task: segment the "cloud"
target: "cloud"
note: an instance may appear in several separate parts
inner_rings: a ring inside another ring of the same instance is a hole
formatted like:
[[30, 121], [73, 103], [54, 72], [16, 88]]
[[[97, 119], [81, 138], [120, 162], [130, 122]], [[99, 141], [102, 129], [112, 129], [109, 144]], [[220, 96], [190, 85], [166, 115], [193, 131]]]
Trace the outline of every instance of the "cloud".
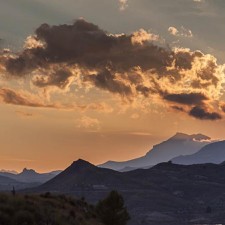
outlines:
[[129, 132], [128, 135], [137, 136], [152, 136], [152, 134], [147, 132]]
[[184, 112], [185, 112], [184, 108], [179, 106], [173, 105], [172, 104], [171, 108], [177, 111]]
[[177, 36], [179, 33], [178, 29], [174, 27], [169, 27], [168, 29], [169, 33], [175, 36]]
[[22, 117], [33, 117], [34, 115], [35, 114], [27, 112], [21, 111], [16, 111], [17, 114]]
[[76, 121], [77, 123], [77, 127], [80, 128], [95, 130], [101, 129], [100, 128], [100, 121], [98, 119], [86, 116], [84, 116], [82, 117]]
[[168, 28], [168, 32], [172, 35], [174, 36], [181, 37], [192, 38], [193, 36], [193, 34], [191, 30], [186, 28], [182, 26], [181, 27], [179, 31], [176, 27], [171, 26], [171, 27]]
[[199, 105], [203, 104], [204, 101], [209, 99], [203, 94], [201, 93], [192, 93], [188, 94], [186, 93], [183, 93], [179, 94], [168, 94], [164, 95], [164, 99], [168, 100], [169, 101], [186, 105]]
[[222, 117], [219, 113], [215, 112], [209, 112], [205, 109], [199, 106], [194, 106], [196, 107], [193, 107], [189, 113], [192, 116], [198, 119], [205, 120], [218, 120], [222, 118]]
[[[79, 104], [73, 103], [75, 104], [63, 104], [65, 105], [58, 103], [46, 103], [39, 97], [26, 91], [15, 90], [8, 88], [1, 88], [0, 91], [0, 100], [5, 103], [8, 104], [14, 105], [31, 107], [40, 108], [48, 108], [66, 110], [72, 110], [81, 112], [90, 111], [96, 111], [105, 113], [109, 113], [113, 112], [113, 108], [107, 104], [105, 103], [100, 103]], [[21, 111], [16, 111], [18, 114], [26, 116], [33, 116], [29, 113], [25, 113]]]
[[[70, 25], [65, 24], [56, 26], [51, 26], [47, 24], [43, 24], [35, 30], [35, 34], [27, 39], [23, 51], [16, 54], [10, 53], [1, 55], [1, 69], [8, 78], [23, 77], [31, 77], [31, 82], [37, 87], [42, 89], [51, 88], [57, 88], [61, 90], [68, 90], [71, 85], [77, 85], [82, 88], [88, 87], [106, 91], [121, 98], [124, 103], [132, 104], [139, 99], [149, 102], [157, 104], [161, 101], [167, 103], [169, 107], [173, 106], [176, 102], [176, 107], [183, 108], [183, 112], [196, 118], [208, 119], [210, 116], [202, 116], [201, 118], [197, 116], [193, 107], [204, 109], [214, 108], [215, 114], [222, 110], [214, 103], [219, 101], [223, 93], [223, 87], [225, 79], [225, 66], [217, 63], [217, 59], [212, 55], [203, 53], [197, 50], [193, 51], [183, 48], [176, 48], [172, 49], [159, 43], [159, 37], [142, 29], [130, 34], [112, 34], [103, 30], [96, 25], [81, 19]], [[12, 104], [22, 103], [24, 99], [20, 100], [15, 100], [11, 99]], [[29, 102], [25, 104], [32, 106], [33, 103]], [[4, 96], [5, 102], [9, 101]], [[80, 108], [76, 104], [75, 107]]]
[[[48, 73], [48, 75], [46, 75], [46, 71], [44, 71], [44, 76], [43, 74], [35, 75], [32, 81], [35, 86], [42, 88], [53, 86], [57, 87], [61, 89], [65, 89], [69, 87], [73, 80], [73, 73], [69, 70], [65, 68], [59, 68], [56, 70], [52, 69], [47, 71]], [[40, 71], [39, 72], [40, 74]]]
[[143, 29], [140, 29], [140, 30], [133, 33], [132, 35], [131, 42], [134, 44], [138, 44], [142, 45], [146, 42], [153, 41], [159, 41], [160, 39], [159, 35], [158, 35], [151, 33], [148, 32]]
[[128, 0], [119, 0], [120, 10], [123, 11], [128, 7]]
[[46, 104], [44, 103], [39, 99], [35, 96], [23, 91], [17, 91], [7, 88], [1, 88], [0, 91], [0, 97], [4, 103], [9, 104], [25, 106], [34, 107], [54, 108], [57, 108], [57, 106], [53, 104]]
[[77, 105], [77, 107], [83, 111], [97, 111], [102, 112], [109, 113], [113, 112], [113, 108], [109, 105], [103, 102], [104, 103], [93, 103], [81, 105]]

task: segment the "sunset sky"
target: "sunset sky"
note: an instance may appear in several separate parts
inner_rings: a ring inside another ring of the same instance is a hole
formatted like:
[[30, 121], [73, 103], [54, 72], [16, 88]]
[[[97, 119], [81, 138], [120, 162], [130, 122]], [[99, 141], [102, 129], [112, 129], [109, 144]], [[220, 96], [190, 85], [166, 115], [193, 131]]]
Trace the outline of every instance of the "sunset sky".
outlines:
[[20, 171], [24, 166], [41, 172], [64, 168], [79, 157], [96, 164], [110, 160], [122, 161], [144, 155], [154, 145], [179, 132], [191, 134], [202, 133], [214, 139], [225, 139], [225, 97], [224, 93], [225, 73], [225, 13], [225, 0], [77, 0], [0, 0], [0, 125], [0, 169], [11, 169]]

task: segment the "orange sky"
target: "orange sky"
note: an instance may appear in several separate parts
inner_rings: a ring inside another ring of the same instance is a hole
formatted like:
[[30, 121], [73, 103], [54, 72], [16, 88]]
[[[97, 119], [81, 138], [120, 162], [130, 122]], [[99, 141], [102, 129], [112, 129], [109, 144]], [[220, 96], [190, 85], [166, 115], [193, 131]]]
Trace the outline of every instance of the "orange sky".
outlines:
[[[218, 24], [224, 24], [225, 18], [217, 16], [224, 5], [207, 1], [184, 1], [184, 6], [176, 1], [148, 1], [142, 0], [138, 2], [133, 0], [108, 2], [97, 0], [93, 10], [89, 11], [90, 0], [84, 0], [75, 2], [68, 0], [52, 5], [51, 1], [37, 0], [31, 3], [19, 4], [5, 1], [0, 10], [0, 79], [0, 168], [20, 171], [25, 167], [32, 168], [40, 172], [63, 169], [73, 161], [82, 158], [96, 164], [111, 160], [121, 161], [141, 156], [151, 149], [153, 145], [161, 142], [178, 132], [183, 132], [188, 134], [201, 133], [209, 136], [214, 139], [225, 139], [225, 106], [224, 85], [225, 81], [224, 46], [222, 41], [225, 33]], [[14, 13], [16, 21], [6, 17], [10, 13]], [[182, 12], [187, 14], [180, 14], [176, 12]], [[193, 19], [199, 22], [193, 23]]]

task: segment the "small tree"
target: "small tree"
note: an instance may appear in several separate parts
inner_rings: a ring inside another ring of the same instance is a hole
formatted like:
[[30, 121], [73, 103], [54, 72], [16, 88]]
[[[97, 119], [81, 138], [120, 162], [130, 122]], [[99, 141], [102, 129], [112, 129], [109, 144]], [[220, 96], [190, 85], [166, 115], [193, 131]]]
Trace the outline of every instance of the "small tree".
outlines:
[[105, 225], [126, 225], [128, 220], [130, 219], [129, 213], [128, 213], [126, 208], [124, 206], [124, 201], [122, 195], [121, 195], [116, 191], [112, 191], [106, 198], [98, 203], [96, 209], [97, 213]]

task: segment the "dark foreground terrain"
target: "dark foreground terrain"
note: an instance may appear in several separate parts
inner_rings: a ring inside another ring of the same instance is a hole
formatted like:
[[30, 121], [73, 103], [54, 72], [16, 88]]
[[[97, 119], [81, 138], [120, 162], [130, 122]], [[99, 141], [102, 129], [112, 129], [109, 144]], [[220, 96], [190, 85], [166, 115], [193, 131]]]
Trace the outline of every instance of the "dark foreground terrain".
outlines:
[[89, 205], [83, 200], [76, 200], [70, 197], [66, 197], [65, 195], [54, 195], [48, 193], [44, 194], [28, 195], [17, 194], [14, 196], [11, 194], [0, 194], [0, 224], [3, 225], [101, 225], [97, 218], [93, 207]]
[[123, 173], [107, 169], [99, 168], [83, 160], [78, 160], [61, 173], [51, 180], [37, 188], [29, 190], [31, 192], [44, 192], [49, 191], [55, 193], [64, 193], [80, 197], [83, 196], [90, 202], [95, 203], [100, 199], [104, 198], [112, 189], [117, 190], [123, 195], [131, 217], [129, 224], [136, 225], [142, 224], [147, 225], [171, 225], [194, 224], [225, 224], [225, 165], [206, 164], [185, 166], [183, 165], [177, 165], [170, 162], [159, 164], [149, 169], [141, 169]]

